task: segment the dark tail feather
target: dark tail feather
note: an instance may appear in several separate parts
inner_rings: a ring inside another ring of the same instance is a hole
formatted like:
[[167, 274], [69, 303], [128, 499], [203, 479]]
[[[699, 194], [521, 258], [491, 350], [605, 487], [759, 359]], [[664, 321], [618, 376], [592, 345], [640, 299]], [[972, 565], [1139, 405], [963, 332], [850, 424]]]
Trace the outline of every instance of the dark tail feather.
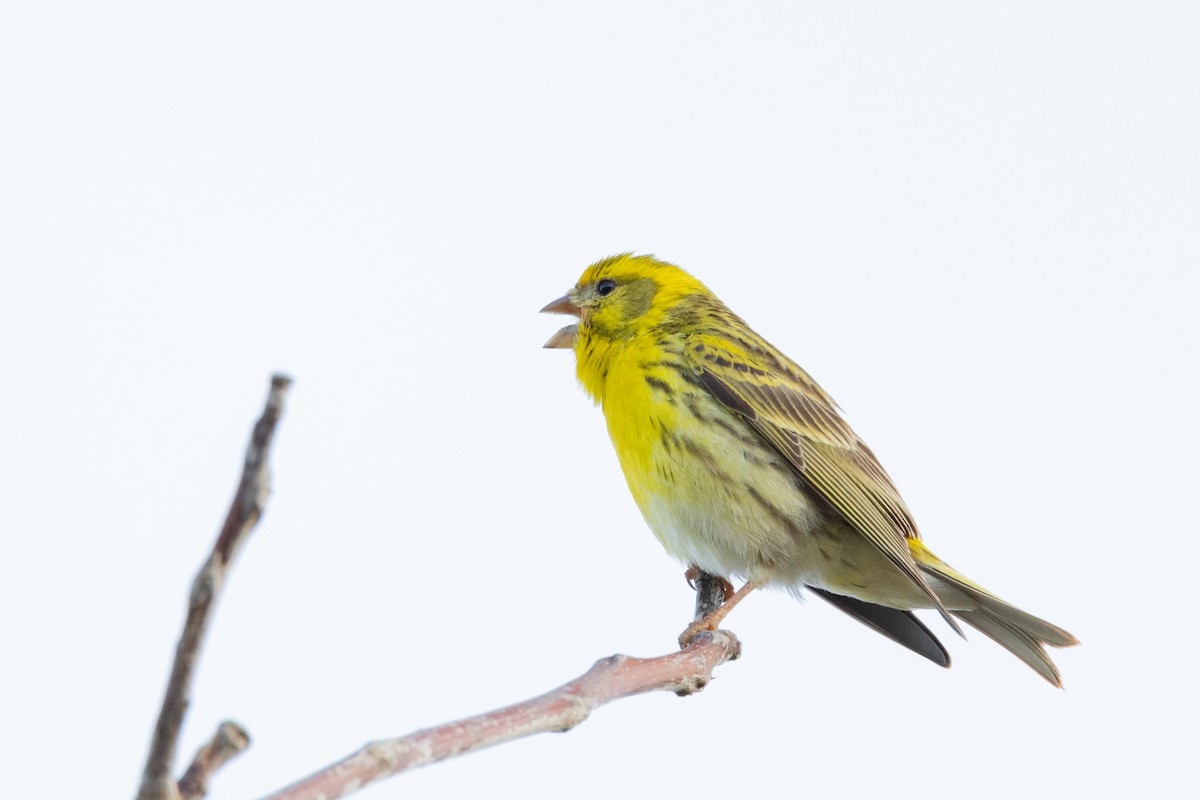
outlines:
[[807, 587], [813, 592], [841, 610], [891, 639], [943, 667], [950, 667], [950, 656], [939, 641], [917, 617], [911, 612], [873, 604], [850, 597], [836, 594], [813, 587]]

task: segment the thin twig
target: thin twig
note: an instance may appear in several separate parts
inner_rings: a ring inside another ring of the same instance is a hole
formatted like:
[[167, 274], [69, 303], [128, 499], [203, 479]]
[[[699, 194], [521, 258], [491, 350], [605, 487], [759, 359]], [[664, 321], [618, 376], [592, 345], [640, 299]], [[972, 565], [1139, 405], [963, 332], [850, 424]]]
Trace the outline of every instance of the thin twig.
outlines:
[[701, 690], [709, 683], [715, 666], [738, 657], [741, 645], [733, 634], [726, 631], [703, 632], [684, 650], [649, 659], [617, 655], [600, 660], [584, 675], [539, 697], [481, 715], [425, 729], [403, 737], [371, 743], [341, 761], [269, 797], [264, 800], [330, 800], [346, 796], [391, 775], [534, 734], [544, 732], [566, 732], [585, 720], [593, 709], [617, 699], [649, 691], [668, 690], [684, 696]]
[[249, 734], [235, 722], [227, 721], [221, 723], [211, 739], [200, 748], [193, 759], [192, 763], [179, 780], [178, 787], [183, 800], [198, 800], [207, 794], [208, 782], [212, 775], [226, 763], [246, 749], [250, 743]]
[[181, 800], [181, 795], [172, 773], [183, 718], [190, 701], [191, 684], [200, 649], [209, 624], [213, 607], [233, 558], [261, 516], [269, 491], [268, 453], [291, 379], [282, 375], [274, 375], [271, 381], [270, 391], [263, 414], [254, 427], [246, 455], [241, 480], [227, 516], [209, 557], [196, 576], [192, 586], [184, 629], [178, 644], [166, 692], [154, 732], [138, 795], [138, 800]]
[[698, 621], [708, 616], [723, 604], [725, 599], [725, 583], [722, 578], [700, 570], [698, 575], [694, 580], [696, 595], [694, 620]]

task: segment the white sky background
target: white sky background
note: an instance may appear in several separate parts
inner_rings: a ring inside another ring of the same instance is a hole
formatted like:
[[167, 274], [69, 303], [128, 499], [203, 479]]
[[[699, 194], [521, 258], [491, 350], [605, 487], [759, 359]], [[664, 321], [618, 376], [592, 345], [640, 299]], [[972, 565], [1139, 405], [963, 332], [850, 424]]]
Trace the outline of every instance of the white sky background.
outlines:
[[955, 662], [944, 672], [816, 600], [801, 604], [773, 592], [754, 595], [729, 618], [746, 651], [702, 695], [637, 697], [603, 709], [573, 733], [529, 739], [382, 783], [361, 798], [672, 796], [703, 783], [706, 796], [1070, 797], [1179, 796], [1194, 757], [1196, 697], [1197, 299], [1200, 286], [1200, 7], [1193, 3], [824, 4], [66, 3], [6, 1], [0, 8], [0, 349], [2, 702], [6, 796], [132, 796], [194, 576], [223, 517], [273, 369], [297, 379], [278, 437], [269, 510], [235, 567], [201, 663], [181, 756], [186, 759], [224, 717], [246, 724], [255, 744], [215, 779], [214, 798], [256, 798], [368, 742], [520, 700], [574, 677], [603, 655], [666, 653], [691, 614], [692, 594], [641, 520], [621, 476], [599, 413], [576, 386], [570, 354], [539, 349], [563, 320], [536, 314], [593, 260], [620, 251], [652, 252], [687, 267], [829, 389], [893, 475], [935, 552], [1004, 597], [1073, 631], [1085, 645], [1055, 654], [1069, 689], [1059, 693], [981, 634], [965, 642], [928, 616]]

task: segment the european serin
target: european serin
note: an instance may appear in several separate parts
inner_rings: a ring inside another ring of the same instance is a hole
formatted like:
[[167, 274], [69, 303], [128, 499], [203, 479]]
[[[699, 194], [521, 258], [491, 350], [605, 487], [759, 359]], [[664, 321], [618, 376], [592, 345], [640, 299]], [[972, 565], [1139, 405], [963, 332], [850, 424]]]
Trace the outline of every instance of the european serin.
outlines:
[[668, 554], [715, 576], [744, 578], [748, 583], [702, 626], [714, 627], [733, 604], [756, 586], [777, 586], [798, 594], [804, 586], [885, 635], [945, 667], [951, 662], [946, 650], [910, 609], [935, 607], [959, 633], [951, 613], [1001, 644], [1058, 687], [1061, 677], [1043, 647], [1076, 645], [1072, 634], [1004, 602], [942, 562], [923, 545], [908, 508], [874, 455], [841, 417], [834, 402], [807, 373], [753, 331], [699, 281], [679, 268], [651, 257], [624, 254], [588, 266], [574, 288], [542, 311], [577, 315], [580, 323], [560, 329], [545, 347], [575, 349], [578, 380], [605, 413], [608, 430], [635, 502]]

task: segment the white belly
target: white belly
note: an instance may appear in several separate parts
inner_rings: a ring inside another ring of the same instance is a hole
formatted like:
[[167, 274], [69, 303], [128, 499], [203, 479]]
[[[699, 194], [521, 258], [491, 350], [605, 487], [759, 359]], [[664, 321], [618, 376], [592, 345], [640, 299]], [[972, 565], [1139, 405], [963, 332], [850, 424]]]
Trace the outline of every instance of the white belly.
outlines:
[[925, 594], [868, 540], [841, 519], [826, 517], [791, 483], [778, 485], [776, 498], [789, 499], [784, 522], [753, 498], [732, 498], [728, 489], [707, 488], [721, 500], [700, 504], [658, 494], [647, 496], [642, 508], [644, 516], [670, 556], [715, 575], [754, 581], [758, 586], [773, 586], [797, 593], [807, 585], [883, 605], [904, 609], [931, 606]]

